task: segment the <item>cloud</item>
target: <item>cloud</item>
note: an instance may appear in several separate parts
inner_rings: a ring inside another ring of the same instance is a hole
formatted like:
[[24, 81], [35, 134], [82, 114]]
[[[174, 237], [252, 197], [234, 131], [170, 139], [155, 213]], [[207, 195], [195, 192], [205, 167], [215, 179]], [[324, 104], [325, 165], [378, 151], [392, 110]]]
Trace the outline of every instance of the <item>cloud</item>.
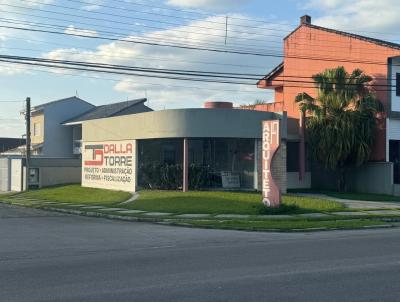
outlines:
[[76, 28], [75, 29], [74, 25], [70, 25], [63, 31], [67, 34], [74, 35], [82, 35], [90, 37], [95, 37], [97, 36], [97, 32], [93, 30]]
[[[28, 7], [41, 6], [54, 2], [54, 0], [30, 0], [25, 2], [24, 5]], [[15, 4], [15, 0], [0, 0], [0, 4]]]
[[80, 8], [90, 11], [94, 11], [100, 9], [102, 4], [104, 3], [104, 0], [87, 0], [85, 5]]
[[[398, 0], [356, 0], [352, 1], [340, 0], [311, 0], [306, 3], [305, 8], [322, 12], [322, 16], [316, 19], [313, 23], [323, 26], [352, 32], [363, 31], [370, 31], [364, 35], [377, 37], [385, 39], [394, 39], [398, 34], [398, 29], [400, 26], [400, 8]], [[393, 34], [387, 34], [384, 32], [393, 32]]]
[[219, 9], [224, 8], [229, 8], [241, 6], [246, 4], [250, 2], [252, 0], [234, 0], [236, 1], [228, 0], [167, 0], [166, 4], [179, 7], [201, 8], [212, 9], [210, 8], [215, 8]]
[[[47, 4], [54, 2], [56, 0], [36, 0], [24, 1], [22, 7], [22, 1], [19, 8], [15, 6], [16, 2], [15, 0], [0, 0], [0, 4], [7, 12], [2, 13], [2, 17], [6, 18], [17, 19], [24, 19], [20, 16], [15, 13], [29, 11], [30, 8], [35, 7], [41, 7]], [[0, 42], [6, 40], [11, 37], [18, 35], [19, 36], [23, 36], [27, 33], [16, 32], [15, 30], [3, 28], [0, 28]], [[6, 6], [8, 5], [15, 5], [13, 6]]]
[[[145, 45], [114, 41], [116, 42], [102, 44], [93, 50], [83, 50], [75, 48], [60, 48], [44, 54], [44, 57], [55, 59], [73, 60], [156, 68], [194, 70], [258, 74], [262, 76], [280, 62], [280, 58], [240, 55]], [[165, 106], [178, 107], [199, 107], [207, 100], [233, 101], [237, 104], [250, 103], [257, 99], [269, 100], [273, 98], [271, 91], [256, 89], [256, 80], [249, 86], [243, 85], [207, 83], [184, 81], [176, 81], [168, 79], [132, 77], [122, 77], [121, 81], [114, 86], [115, 91], [126, 94], [130, 97], [143, 97], [146, 91], [151, 100], [151, 105], [157, 109]], [[139, 35], [127, 36], [125, 40], [155, 41], [161, 43], [173, 43], [189, 45], [195, 47], [224, 48], [225, 28], [223, 24], [219, 25], [212, 22], [222, 22], [225, 17], [219, 17], [215, 16], [170, 29], [150, 32]], [[278, 33], [273, 31], [268, 31], [273, 25], [261, 26], [257, 31], [245, 32], [240, 25], [246, 25], [248, 21], [240, 19], [235, 21], [237, 26], [231, 26], [228, 31], [228, 47], [252, 49], [267, 49], [281, 53], [282, 39], [268, 35], [268, 33]], [[289, 29], [282, 25], [275, 25], [277, 29], [284, 31]], [[251, 39], [255, 40], [241, 40], [240, 38]], [[240, 14], [235, 17], [245, 17]], [[211, 64], [202, 64], [207, 61]], [[272, 46], [277, 49], [271, 50]], [[205, 26], [210, 28], [205, 30]]]

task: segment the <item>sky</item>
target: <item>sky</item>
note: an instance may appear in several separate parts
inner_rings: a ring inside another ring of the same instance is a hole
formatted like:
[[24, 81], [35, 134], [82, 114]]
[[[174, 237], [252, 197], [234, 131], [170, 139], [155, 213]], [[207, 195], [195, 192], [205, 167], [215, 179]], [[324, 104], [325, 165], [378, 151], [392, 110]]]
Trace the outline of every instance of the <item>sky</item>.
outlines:
[[[282, 60], [282, 39], [299, 24], [299, 17], [305, 14], [311, 15], [314, 24], [357, 33], [399, 43], [400, 7], [397, 0], [298, 0], [269, 1], [264, 0], [65, 0], [0, 0], [0, 55], [10, 55], [113, 64], [128, 66], [250, 74], [256, 77], [266, 74]], [[251, 81], [246, 85], [197, 82], [60, 70], [0, 62], [0, 137], [20, 137], [24, 132], [24, 120], [20, 114], [25, 97], [31, 97], [33, 106], [47, 102], [76, 95], [89, 102], [98, 105], [145, 97], [149, 98], [146, 104], [156, 110], [191, 107], [201, 107], [205, 101], [230, 101], [236, 105], [253, 103], [257, 100], [273, 101], [272, 91], [256, 89], [256, 81]], [[225, 53], [132, 43], [125, 40], [187, 45], [199, 48], [213, 48], [270, 54], [272, 56], [261, 56]], [[66, 34], [59, 35], [34, 31], [36, 29], [55, 30]], [[29, 30], [10, 29], [4, 26], [25, 28]], [[100, 37], [112, 37], [112, 40], [105, 40]], [[226, 32], [226, 19], [229, 23]]]

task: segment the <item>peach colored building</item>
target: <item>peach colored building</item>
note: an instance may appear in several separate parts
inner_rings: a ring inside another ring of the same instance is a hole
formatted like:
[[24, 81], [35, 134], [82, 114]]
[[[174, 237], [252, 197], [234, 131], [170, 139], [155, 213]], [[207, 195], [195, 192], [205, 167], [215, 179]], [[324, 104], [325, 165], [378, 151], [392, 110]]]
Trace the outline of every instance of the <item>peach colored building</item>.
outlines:
[[310, 16], [306, 15], [300, 18], [300, 25], [284, 38], [284, 61], [280, 64], [257, 83], [258, 87], [264, 89], [273, 89], [275, 93], [274, 103], [256, 106], [256, 110], [262, 110], [276, 112], [286, 111], [291, 121], [288, 125], [288, 134], [292, 139], [293, 145], [288, 144], [288, 152], [295, 152], [289, 148], [296, 148], [295, 142], [300, 140], [299, 129], [300, 110], [294, 100], [297, 94], [301, 92], [306, 92], [312, 96], [316, 96], [316, 90], [313, 86], [311, 76], [328, 68], [343, 66], [349, 71], [359, 68], [374, 78], [374, 89], [378, 97], [385, 106], [385, 117], [380, 120], [380, 129], [377, 134], [370, 162], [393, 162], [392, 177], [395, 183], [400, 183], [398, 163], [400, 158], [400, 45], [394, 43], [313, 25]]

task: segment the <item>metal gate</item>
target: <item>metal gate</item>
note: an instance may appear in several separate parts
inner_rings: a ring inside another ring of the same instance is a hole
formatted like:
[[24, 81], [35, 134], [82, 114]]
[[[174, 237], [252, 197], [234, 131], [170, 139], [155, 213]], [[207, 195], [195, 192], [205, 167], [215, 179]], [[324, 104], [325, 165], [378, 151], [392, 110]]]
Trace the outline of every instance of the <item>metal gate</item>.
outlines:
[[7, 158], [0, 158], [0, 191], [9, 191], [10, 189], [10, 160]]

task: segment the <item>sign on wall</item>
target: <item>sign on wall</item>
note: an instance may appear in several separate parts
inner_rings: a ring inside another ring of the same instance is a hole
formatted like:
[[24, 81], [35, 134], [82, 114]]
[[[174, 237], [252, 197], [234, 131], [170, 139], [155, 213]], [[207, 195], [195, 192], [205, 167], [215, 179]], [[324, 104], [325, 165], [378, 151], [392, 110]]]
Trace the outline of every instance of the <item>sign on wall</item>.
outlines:
[[240, 188], [240, 178], [239, 173], [235, 173], [230, 171], [223, 171], [221, 172], [222, 186], [224, 188], [228, 188], [230, 189], [237, 188], [235, 189]]
[[271, 168], [274, 157], [280, 145], [280, 120], [271, 120], [267, 121], [263, 121], [262, 128], [262, 186], [263, 198], [262, 202], [269, 207], [280, 207], [281, 197], [280, 190], [273, 177]]
[[82, 150], [82, 186], [126, 191], [133, 192], [136, 190], [136, 141], [132, 140], [126, 140], [124, 141], [111, 141], [91, 143], [84, 143]]

